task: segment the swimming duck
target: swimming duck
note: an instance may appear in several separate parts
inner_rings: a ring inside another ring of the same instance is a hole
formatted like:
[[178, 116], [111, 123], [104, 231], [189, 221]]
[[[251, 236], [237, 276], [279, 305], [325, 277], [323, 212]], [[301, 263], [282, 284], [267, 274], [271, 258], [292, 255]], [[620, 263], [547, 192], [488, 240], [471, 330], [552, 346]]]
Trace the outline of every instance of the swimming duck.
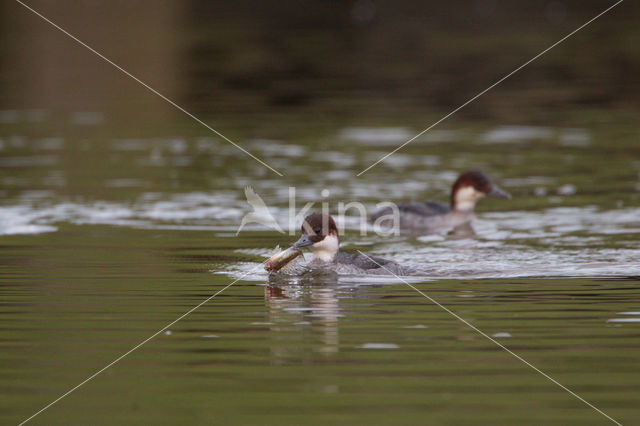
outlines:
[[344, 253], [339, 251], [339, 240], [338, 231], [334, 219], [329, 215], [314, 213], [305, 218], [301, 228], [302, 235], [294, 245], [296, 247], [307, 247], [312, 251], [314, 258], [307, 266], [312, 269], [332, 270], [340, 274], [406, 275], [410, 273], [410, 269], [403, 267], [393, 261], [375, 256], [371, 256], [358, 253], [352, 254]]
[[[415, 202], [407, 202], [398, 204], [399, 224], [400, 230], [406, 232], [435, 232], [442, 229], [456, 228], [471, 222], [474, 217], [474, 207], [479, 200], [485, 197], [511, 198], [510, 194], [495, 184], [491, 178], [481, 171], [469, 171], [460, 175], [453, 185], [449, 204], [437, 201]], [[370, 217], [371, 221], [383, 226], [393, 226], [394, 222], [393, 215], [394, 211], [393, 207], [386, 207], [377, 211]]]

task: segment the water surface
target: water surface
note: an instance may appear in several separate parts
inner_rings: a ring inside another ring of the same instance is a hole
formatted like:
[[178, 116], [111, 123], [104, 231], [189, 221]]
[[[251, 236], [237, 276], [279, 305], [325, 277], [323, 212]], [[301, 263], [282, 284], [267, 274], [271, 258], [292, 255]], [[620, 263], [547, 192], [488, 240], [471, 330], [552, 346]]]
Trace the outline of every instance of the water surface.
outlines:
[[[178, 137], [154, 136], [120, 139], [99, 126], [90, 132], [92, 144], [65, 131], [36, 136], [32, 126], [19, 123], [6, 127], [2, 147], [0, 237], [2, 312], [2, 418], [9, 423], [19, 422], [233, 280], [240, 278], [232, 287], [36, 418], [40, 423], [171, 423], [324, 424], [331, 422], [394, 424], [437, 423], [602, 424], [606, 419], [396, 279], [359, 277], [271, 282], [259, 265], [275, 246], [295, 239], [254, 225], [234, 236], [242, 215], [248, 211], [242, 190], [249, 184], [268, 202], [281, 226], [287, 227], [289, 185], [295, 185], [300, 204], [322, 201], [321, 190], [330, 190], [329, 202], [360, 200], [373, 209], [378, 201], [429, 198], [445, 199], [458, 170], [483, 168], [515, 196], [512, 200], [484, 200], [479, 206], [475, 238], [456, 239], [441, 235], [385, 238], [359, 234], [355, 218], [346, 218], [343, 248], [384, 255], [421, 270], [411, 283], [624, 424], [638, 417], [640, 314], [638, 183], [638, 162], [628, 155], [636, 150], [632, 137], [612, 146], [597, 130], [556, 128], [540, 129], [505, 127], [451, 129], [431, 135], [358, 179], [351, 177], [414, 129], [338, 128], [317, 137], [317, 145], [304, 140], [247, 140], [248, 147], [288, 174], [282, 181], [215, 138], [199, 132]], [[599, 167], [604, 155], [614, 167]]]

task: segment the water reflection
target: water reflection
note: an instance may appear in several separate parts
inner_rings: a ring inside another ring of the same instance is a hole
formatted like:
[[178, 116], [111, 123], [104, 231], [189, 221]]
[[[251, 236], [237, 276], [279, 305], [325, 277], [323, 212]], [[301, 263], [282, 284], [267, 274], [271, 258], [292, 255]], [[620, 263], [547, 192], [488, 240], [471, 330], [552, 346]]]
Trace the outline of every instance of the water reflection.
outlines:
[[[281, 364], [289, 362], [310, 362], [313, 358], [313, 353], [322, 353], [326, 358], [338, 352], [340, 343], [338, 321], [344, 316], [340, 308], [337, 288], [331, 285], [323, 286], [313, 285], [309, 286], [287, 285], [280, 286], [268, 285], [265, 289], [265, 300], [268, 311], [269, 322], [273, 324], [271, 328], [272, 336], [275, 340], [271, 346], [272, 362], [276, 364]], [[284, 346], [278, 341], [286, 331], [291, 339], [300, 344], [291, 344]]]

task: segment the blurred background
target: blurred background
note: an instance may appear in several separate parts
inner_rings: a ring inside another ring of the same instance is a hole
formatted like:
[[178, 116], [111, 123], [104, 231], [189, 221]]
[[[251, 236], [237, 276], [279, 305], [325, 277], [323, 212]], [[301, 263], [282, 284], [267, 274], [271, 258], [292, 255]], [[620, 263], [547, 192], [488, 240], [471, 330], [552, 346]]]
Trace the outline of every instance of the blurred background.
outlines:
[[[347, 122], [354, 119], [372, 120], [382, 117], [408, 126], [405, 115], [422, 116], [426, 128], [430, 114], [444, 115], [615, 2], [599, 0], [575, 1], [513, 1], [483, 0], [441, 2], [345, 1], [167, 1], [59, 2], [36, 0], [27, 3], [67, 30], [196, 115], [210, 119], [257, 115], [313, 114], [317, 119]], [[529, 124], [565, 123], [577, 111], [634, 111], [640, 102], [638, 77], [640, 68], [638, 4], [628, 1], [500, 86], [498, 90], [460, 112], [453, 120], [504, 120]], [[59, 111], [98, 110], [115, 119], [160, 121], [180, 114], [13, 1], [2, 5], [2, 102], [5, 108], [41, 108]]]
[[[288, 169], [287, 178], [263, 185], [269, 188], [306, 183], [329, 187], [332, 176], [342, 179], [364, 168], [614, 3], [605, 1], [511, 1], [483, 0], [442, 2], [330, 1], [221, 2], [199, 1], [78, 1], [62, 3], [42, 0], [28, 4], [154, 88], [265, 160]], [[18, 155], [26, 168], [1, 170], [4, 195], [19, 196], [21, 190], [50, 190], [60, 195], [99, 199], [119, 197], [135, 198], [151, 189], [242, 188], [251, 177], [277, 177], [231, 146], [15, 2], [1, 5], [0, 121], [4, 155]], [[399, 196], [426, 196], [449, 187], [453, 174], [471, 166], [511, 177], [563, 174], [563, 184], [594, 186], [593, 158], [565, 173], [567, 148], [583, 145], [577, 152], [601, 159], [604, 152], [612, 154], [611, 174], [597, 179], [624, 179], [626, 195], [637, 185], [638, 164], [615, 165], [617, 155], [637, 154], [636, 116], [640, 104], [638, 4], [625, 2], [451, 117], [399, 154], [416, 154], [405, 160], [399, 174], [380, 166], [369, 173], [380, 183], [406, 178], [423, 181], [423, 194], [393, 192]], [[440, 175], [410, 177], [413, 171], [451, 172], [441, 183]], [[314, 154], [306, 148], [320, 146], [324, 152]], [[39, 158], [22, 158], [39, 149]], [[345, 156], [327, 153], [337, 147]], [[348, 189], [336, 195], [356, 196]], [[272, 191], [273, 204], [282, 200]]]

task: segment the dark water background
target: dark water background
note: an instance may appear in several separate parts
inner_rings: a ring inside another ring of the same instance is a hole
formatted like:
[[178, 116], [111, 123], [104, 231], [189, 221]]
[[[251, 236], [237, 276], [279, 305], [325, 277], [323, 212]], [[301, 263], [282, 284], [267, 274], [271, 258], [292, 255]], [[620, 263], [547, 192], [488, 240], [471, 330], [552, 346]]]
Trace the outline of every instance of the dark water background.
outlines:
[[628, 0], [360, 178], [358, 172], [609, 6], [605, 1], [360, 2], [327, 2], [29, 2], [33, 7], [283, 173], [277, 176], [15, 3], [0, 5], [0, 418], [3, 423], [18, 423], [236, 278], [238, 283], [32, 421], [43, 424], [183, 423], [230, 424], [417, 424], [603, 424], [603, 417], [397, 280], [360, 277], [272, 284], [258, 266], [276, 245], [294, 240], [256, 225], [235, 236], [240, 219], [249, 209], [242, 190], [249, 184], [263, 197], [282, 226], [287, 224], [288, 188], [295, 185], [299, 203], [361, 201], [371, 208], [380, 200], [445, 199], [457, 173], [474, 167], [486, 171], [514, 196], [512, 200], [484, 200], [478, 205], [477, 237], [461, 240], [440, 236], [389, 238], [362, 236], [348, 219], [342, 246], [346, 251], [365, 250], [427, 271], [411, 283], [624, 424], [633, 424], [639, 416], [640, 376], [640, 140], [637, 117], [640, 107], [640, 37], [638, 5]]

